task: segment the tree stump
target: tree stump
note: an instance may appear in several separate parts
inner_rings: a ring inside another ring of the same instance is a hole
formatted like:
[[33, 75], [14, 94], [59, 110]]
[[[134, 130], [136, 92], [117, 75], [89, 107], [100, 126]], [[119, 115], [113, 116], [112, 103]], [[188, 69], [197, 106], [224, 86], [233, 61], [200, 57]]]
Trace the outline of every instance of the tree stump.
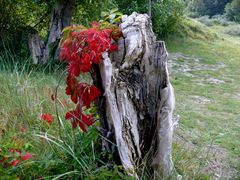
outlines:
[[98, 110], [100, 117], [101, 131], [103, 136], [102, 143], [104, 148], [111, 153], [117, 153], [124, 168], [129, 174], [138, 178], [138, 169], [144, 162], [153, 171], [156, 178], [167, 177], [171, 173], [173, 166], [171, 158], [173, 127], [174, 124], [172, 115], [175, 101], [173, 88], [169, 80], [167, 65], [167, 58], [168, 54], [163, 41], [157, 41], [152, 29], [151, 21], [148, 15], [144, 14], [133, 13], [129, 16], [123, 15], [120, 27], [123, 33], [123, 37], [118, 42], [118, 52], [108, 55], [107, 53], [103, 54], [104, 59], [99, 66], [94, 68], [95, 72], [94, 83], [103, 93], [98, 102]]

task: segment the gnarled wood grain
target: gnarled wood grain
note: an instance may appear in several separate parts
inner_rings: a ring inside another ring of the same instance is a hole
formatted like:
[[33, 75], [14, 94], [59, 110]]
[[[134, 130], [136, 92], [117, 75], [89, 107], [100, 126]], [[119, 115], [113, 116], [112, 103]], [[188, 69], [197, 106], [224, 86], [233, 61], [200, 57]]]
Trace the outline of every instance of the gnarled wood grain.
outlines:
[[103, 56], [104, 59], [96, 70], [96, 78], [102, 82], [98, 87], [103, 90], [103, 95], [99, 101], [99, 112], [104, 136], [114, 143], [110, 143], [103, 139], [103, 147], [112, 153], [117, 152], [120, 158], [121, 163], [128, 173], [137, 177], [137, 168], [143, 163], [148, 164], [149, 169], [153, 170], [156, 178], [166, 177], [171, 173], [173, 165], [171, 158], [173, 127], [172, 115], [174, 107], [174, 91], [169, 81], [169, 77], [167, 67], [167, 58], [168, 54], [164, 42], [157, 42], [152, 29], [150, 18], [146, 15], [134, 13], [129, 16], [123, 16], [120, 26], [123, 32], [123, 37], [118, 42], [119, 51], [109, 56], [106, 52]]

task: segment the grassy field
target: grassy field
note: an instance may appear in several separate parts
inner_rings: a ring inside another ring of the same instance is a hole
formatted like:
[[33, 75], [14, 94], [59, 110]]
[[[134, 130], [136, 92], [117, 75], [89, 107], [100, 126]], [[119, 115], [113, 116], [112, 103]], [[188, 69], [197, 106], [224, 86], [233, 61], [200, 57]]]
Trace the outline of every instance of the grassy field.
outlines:
[[191, 177], [188, 173], [199, 176], [204, 177], [203, 174], [207, 174], [211, 177], [223, 179], [233, 179], [239, 177], [240, 163], [240, 86], [240, 72], [239, 68], [240, 64], [240, 37], [236, 37], [224, 34], [224, 30], [230, 27], [214, 26], [210, 29], [217, 34], [218, 38], [211, 40], [188, 39], [176, 38], [167, 40], [167, 46], [170, 53], [169, 60], [172, 82], [175, 89], [177, 105], [175, 114], [180, 115], [180, 122], [176, 138], [176, 144], [183, 144], [180, 148], [175, 151], [176, 155], [182, 147], [190, 151], [183, 155], [190, 159], [187, 162], [183, 160], [177, 161], [177, 167], [181, 167], [180, 171], [187, 174], [186, 176]]
[[[180, 116], [180, 121], [175, 136], [173, 156], [177, 174], [183, 175], [183, 179], [207, 179], [218, 178], [223, 179], [238, 178], [240, 169], [240, 112], [240, 38], [224, 34], [224, 29], [230, 27], [213, 26], [209, 34], [216, 33], [216, 37], [208, 39], [203, 35], [204, 31], [199, 31], [200, 36], [189, 38], [180, 38], [175, 37], [166, 41], [169, 57], [169, 65], [172, 83], [175, 89], [177, 103], [175, 114]], [[31, 152], [33, 158], [27, 161], [22, 162], [16, 167], [6, 167], [0, 166], [0, 177], [12, 179], [20, 176], [25, 179], [29, 179], [29, 175], [37, 179], [42, 177], [46, 179], [59, 178], [63, 176], [74, 175], [81, 177], [98, 178], [109, 177], [122, 178], [125, 176], [117, 169], [110, 171], [103, 167], [99, 169], [100, 155], [96, 152], [99, 147], [97, 142], [98, 136], [94, 128], [86, 134], [82, 134], [79, 130], [72, 131], [69, 123], [62, 120], [66, 111], [73, 107], [69, 99], [64, 93], [64, 81], [59, 82], [61, 72], [57, 71], [47, 74], [44, 69], [33, 70], [24, 66], [23, 70], [11, 70], [1, 61], [0, 84], [0, 156], [10, 156], [9, 149], [16, 148], [26, 152]], [[43, 113], [50, 113], [54, 115], [54, 122], [50, 125], [38, 117]], [[59, 120], [56, 114], [55, 102], [50, 99], [58, 85], [58, 110]], [[13, 57], [5, 57], [12, 59]]]

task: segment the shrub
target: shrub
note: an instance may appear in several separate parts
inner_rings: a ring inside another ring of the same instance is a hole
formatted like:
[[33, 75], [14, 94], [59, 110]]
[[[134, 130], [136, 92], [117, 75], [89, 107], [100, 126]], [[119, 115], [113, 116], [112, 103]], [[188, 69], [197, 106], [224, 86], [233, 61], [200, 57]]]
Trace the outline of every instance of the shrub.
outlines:
[[223, 15], [216, 15], [212, 17], [213, 20], [215, 24], [219, 24], [225, 26], [227, 26], [235, 24], [234, 22], [227, 20], [225, 16]]
[[234, 26], [230, 27], [223, 32], [226, 34], [227, 34], [235, 36], [240, 36], [240, 26]]
[[227, 4], [225, 8], [225, 14], [227, 18], [228, 19], [232, 21], [240, 22], [240, 0], [233, 0], [232, 2]]
[[229, 21], [222, 15], [216, 15], [211, 18], [208, 16], [204, 16], [197, 18], [198, 21], [206, 25], [207, 26], [212, 26], [216, 24], [223, 25], [223, 26], [227, 26], [235, 24], [234, 22]]
[[207, 26], [213, 26], [214, 25], [213, 20], [208, 17], [210, 16], [202, 16], [196, 19], [198, 20], [198, 21], [206, 25]]
[[225, 5], [230, 2], [232, 1], [230, 0], [197, 0], [193, 0], [189, 3], [188, 10], [189, 8], [190, 12], [194, 12], [196, 17], [196, 15], [201, 16], [207, 15], [211, 17], [217, 14], [223, 14], [224, 12]]
[[176, 32], [178, 28], [181, 23], [181, 20], [184, 14], [183, 8], [184, 9], [183, 3], [180, 2], [182, 1], [172, 0], [164, 0], [166, 1], [161, 1], [163, 2], [153, 4], [153, 15], [152, 19], [153, 25], [153, 29], [156, 34], [158, 38], [167, 36], [171, 33]]
[[[164, 0], [160, 1], [152, 2], [152, 17], [153, 29], [156, 34], [158, 38], [163, 38], [167, 36], [171, 33], [177, 31], [178, 27], [180, 24], [184, 14], [184, 5], [182, 1], [176, 0]], [[148, 10], [148, 5], [146, 1], [140, 0], [136, 0], [132, 1], [128, 0], [125, 1], [117, 0], [117, 3], [121, 12], [125, 14], [130, 14], [135, 11], [139, 13], [146, 13]]]

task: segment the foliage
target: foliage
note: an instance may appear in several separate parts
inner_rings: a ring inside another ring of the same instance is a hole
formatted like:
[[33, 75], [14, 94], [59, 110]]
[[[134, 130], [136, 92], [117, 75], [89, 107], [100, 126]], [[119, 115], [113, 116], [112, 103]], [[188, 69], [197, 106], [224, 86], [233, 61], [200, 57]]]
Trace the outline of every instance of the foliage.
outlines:
[[[178, 70], [181, 65], [186, 67], [185, 62], [189, 65], [181, 74], [174, 74], [175, 70], [172, 70], [171, 78], [175, 89], [177, 101], [176, 113], [182, 116], [177, 131], [176, 141], [173, 145], [174, 162], [177, 173], [181, 175], [186, 179], [208, 179], [215, 178], [205, 170], [213, 170], [220, 166], [235, 168], [239, 167], [240, 145], [239, 136], [239, 114], [240, 104], [238, 91], [240, 78], [239, 74], [239, 57], [240, 51], [239, 46], [240, 38], [231, 36], [221, 33], [228, 27], [216, 26], [210, 26], [225, 39], [201, 38], [197, 37], [209, 37], [209, 28], [196, 21], [187, 19], [186, 29], [192, 38], [185, 34], [182, 39], [178, 35], [166, 41], [171, 60], [172, 55], [178, 53], [196, 58], [196, 62], [190, 58], [183, 58], [174, 60], [173, 69]], [[22, 162], [14, 167], [0, 168], [0, 179], [99, 179], [128, 179], [120, 167], [109, 168], [107, 163], [102, 162], [102, 155], [107, 152], [98, 153], [101, 151], [99, 135], [96, 128], [98, 122], [84, 134], [71, 128], [71, 124], [55, 117], [51, 125], [39, 118], [42, 113], [55, 114], [54, 102], [57, 102], [59, 117], [63, 117], [70, 108], [74, 108], [74, 104], [70, 101], [64, 92], [65, 82], [60, 82], [57, 97], [50, 98], [58, 84], [60, 71], [55, 67], [51, 73], [46, 73], [46, 68], [32, 67], [26, 56], [19, 59], [12, 51], [4, 50], [8, 52], [1, 52], [0, 59], [0, 146], [8, 154], [8, 149], [17, 148], [32, 154], [33, 158]], [[195, 95], [206, 97], [211, 100], [209, 104], [202, 104], [197, 100], [192, 99]], [[223, 79], [226, 83], [220, 84], [212, 84], [206, 81], [209, 76], [219, 79]], [[219, 63], [224, 63], [224, 68], [215, 70]], [[216, 152], [215, 161], [211, 156], [212, 151]], [[223, 156], [225, 151], [227, 156], [223, 160], [218, 158]], [[95, 112], [95, 108], [91, 107], [91, 114]], [[189, 69], [191, 76], [184, 72]], [[204, 71], [197, 69], [207, 67]], [[63, 126], [59, 126], [58, 122], [62, 122]], [[208, 148], [213, 143], [213, 149]], [[59, 135], [60, 130], [63, 141]], [[215, 165], [216, 161], [220, 163]]]
[[39, 31], [41, 35], [45, 35], [49, 21], [42, 18], [46, 17], [47, 8], [46, 4], [38, 4], [33, 1], [17, 0], [11, 1], [13, 0], [0, 0], [0, 12], [1, 16], [0, 21], [0, 51], [4, 53], [4, 46], [6, 46], [18, 56], [21, 58], [24, 56], [29, 56], [28, 43], [28, 33], [35, 29]]
[[152, 11], [153, 16], [152, 19], [153, 25], [153, 29], [159, 39], [160, 38], [165, 37], [172, 33], [176, 32], [182, 22], [181, 20], [185, 18], [183, 16], [184, 14], [183, 9], [185, 8], [181, 2], [182, 1], [174, 0], [165, 0], [153, 4]]
[[101, 12], [106, 11], [109, 9], [111, 9], [116, 6], [113, 1], [114, 0], [100, 0], [102, 1], [96, 0], [95, 1], [89, 0], [76, 0], [76, 7], [75, 11], [73, 15], [73, 24], [81, 24], [85, 26], [89, 26], [90, 23], [99, 19]]
[[[183, 18], [184, 10], [184, 5], [182, 1], [180, 0], [163, 0], [161, 1], [152, 1], [152, 15], [153, 29], [156, 34], [158, 38], [162, 38], [166, 37], [171, 33], [176, 31], [178, 27], [179, 24], [181, 24], [181, 19]], [[121, 12], [125, 14], [130, 14], [134, 11], [138, 12], [139, 13], [147, 13], [148, 5], [146, 1], [144, 0], [133, 0], [135, 1], [127, 0], [123, 1], [119, 0], [116, 0], [117, 3]]]
[[0, 154], [0, 166], [3, 167], [7, 167], [11, 166], [14, 167], [16, 166], [23, 161], [25, 161], [32, 158], [33, 156], [32, 157], [31, 153], [27, 152], [23, 152], [22, 150], [18, 149], [9, 149], [6, 151], [5, 151], [1, 149]]
[[118, 3], [119, 10], [124, 14], [128, 14], [129, 16], [132, 12], [145, 13], [147, 12], [147, 2], [144, 0], [123, 0], [125, 1], [120, 0], [116, 0], [117, 5]]
[[225, 5], [230, 2], [232, 1], [230, 0], [193, 0], [189, 3], [188, 8], [190, 11], [191, 12], [195, 13], [195, 16], [202, 16], [207, 15], [211, 17], [218, 14], [223, 14], [224, 12]]
[[202, 16], [198, 18], [196, 18], [198, 21], [206, 25], [207, 26], [212, 26], [217, 25], [228, 26], [234, 24], [234, 22], [230, 21], [227, 20], [224, 15], [216, 15], [211, 18], [208, 16]]
[[227, 4], [225, 8], [225, 12], [226, 12], [225, 14], [228, 19], [232, 21], [240, 22], [240, 0], [233, 0], [232, 2]]
[[[212, 30], [201, 23], [193, 19], [187, 18], [185, 18], [180, 26], [178, 31], [177, 31], [173, 37], [176, 36], [184, 38], [193, 39], [202, 39], [207, 40], [212, 39], [210, 40], [216, 39], [218, 38], [216, 34]], [[171, 38], [170, 36], [169, 38]]]
[[[28, 35], [29, 33], [37, 31], [42, 39], [47, 40], [50, 19], [53, 8], [58, 1], [58, 0], [8, 0], [0, 0], [0, 14], [2, 15], [0, 19], [0, 51], [4, 51], [2, 46], [8, 46], [9, 49], [14, 52], [14, 54], [20, 57], [23, 56], [29, 56], [28, 41]], [[105, 10], [113, 6], [110, 0], [99, 1], [85, 0], [82, 1], [78, 0], [72, 0], [76, 3], [74, 6], [73, 23], [80, 23], [85, 25], [100, 16], [102, 10]], [[63, 0], [67, 3], [70, 1]]]
[[116, 23], [116, 20], [120, 20], [115, 12], [115, 9], [112, 14], [106, 17], [104, 21], [101, 21], [101, 24], [97, 22], [92, 22], [92, 27], [88, 29], [83, 26], [74, 26], [66, 27], [63, 31], [63, 37], [61, 41], [60, 59], [65, 59], [68, 63], [67, 67], [68, 75], [66, 81], [67, 83], [66, 94], [71, 96], [71, 100], [76, 104], [77, 104], [76, 109], [68, 112], [65, 117], [66, 120], [72, 120], [72, 125], [75, 129], [78, 125], [83, 131], [86, 131], [86, 126], [91, 126], [94, 122], [93, 116], [89, 114], [84, 114], [82, 108], [89, 109], [91, 104], [100, 94], [100, 90], [96, 86], [87, 84], [83, 82], [79, 82], [77, 78], [80, 74], [83, 75], [86, 73], [94, 73], [91, 70], [93, 64], [97, 65], [103, 58], [103, 53], [108, 52], [110, 53], [117, 49], [117, 47], [114, 43], [114, 40], [116, 40], [122, 35], [120, 30], [118, 26], [112, 23]]
[[[113, 178], [124, 179], [128, 179], [122, 171], [121, 167], [116, 166], [112, 169], [104, 162], [101, 159], [105, 152], [102, 151], [99, 141], [100, 136], [97, 129], [98, 122], [86, 133], [74, 130], [69, 123], [61, 119], [69, 109], [75, 107], [64, 92], [65, 85], [62, 81], [58, 82], [60, 73], [66, 74], [56, 68], [50, 73], [46, 73], [44, 68], [37, 69], [27, 65], [20, 65], [14, 69], [12, 65], [8, 65], [9, 61], [0, 59], [0, 84], [0, 108], [0, 160], [4, 157], [11, 155], [10, 149], [18, 149], [22, 151], [24, 157], [28, 151], [34, 157], [27, 160], [22, 160], [18, 153], [15, 154], [16, 158], [20, 158], [20, 163], [15, 166], [3, 166], [0, 161], [0, 179], [49, 179], [60, 178], [84, 179], [88, 178], [93, 179], [109, 179]], [[92, 114], [96, 112], [95, 108], [91, 107], [88, 111]], [[54, 94], [56, 86], [58, 86], [58, 91], [57, 96], [51, 96]], [[18, 57], [11, 55], [12, 59]], [[56, 106], [57, 108], [58, 116], [56, 116]], [[52, 123], [47, 123], [49, 119]], [[113, 157], [110, 154], [109, 158]]]

